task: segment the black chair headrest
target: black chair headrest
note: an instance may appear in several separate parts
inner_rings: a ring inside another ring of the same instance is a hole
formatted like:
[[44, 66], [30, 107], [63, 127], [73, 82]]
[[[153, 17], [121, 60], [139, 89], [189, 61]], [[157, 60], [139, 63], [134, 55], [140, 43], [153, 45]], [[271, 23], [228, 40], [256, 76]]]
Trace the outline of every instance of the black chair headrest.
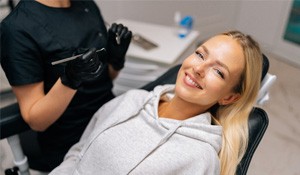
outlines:
[[263, 65], [262, 69], [262, 73], [261, 82], [267, 73], [269, 69], [269, 61], [267, 57], [263, 54], [263, 63], [262, 67]]

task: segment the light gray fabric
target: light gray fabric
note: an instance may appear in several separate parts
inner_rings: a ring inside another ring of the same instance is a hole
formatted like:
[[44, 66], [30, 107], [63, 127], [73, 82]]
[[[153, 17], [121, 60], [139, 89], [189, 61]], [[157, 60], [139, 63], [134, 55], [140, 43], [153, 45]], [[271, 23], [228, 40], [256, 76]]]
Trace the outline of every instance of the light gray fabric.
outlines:
[[142, 174], [165, 175], [186, 174], [215, 175], [220, 174], [220, 164], [218, 155], [221, 145], [221, 134], [222, 130], [221, 126], [211, 125], [211, 117], [210, 113], [205, 113], [182, 121], [158, 117], [158, 105], [160, 99], [164, 94], [164, 99], [173, 97], [169, 95], [174, 89], [174, 85], [157, 86], [152, 93], [142, 90], [132, 90], [116, 98], [109, 102], [97, 111], [85, 131], [80, 141], [71, 148], [65, 158], [64, 162], [50, 173], [50, 175], [56, 175], [61, 174], [68, 175], [73, 174], [87, 175], [91, 174], [115, 175], [130, 174], [137, 175]]

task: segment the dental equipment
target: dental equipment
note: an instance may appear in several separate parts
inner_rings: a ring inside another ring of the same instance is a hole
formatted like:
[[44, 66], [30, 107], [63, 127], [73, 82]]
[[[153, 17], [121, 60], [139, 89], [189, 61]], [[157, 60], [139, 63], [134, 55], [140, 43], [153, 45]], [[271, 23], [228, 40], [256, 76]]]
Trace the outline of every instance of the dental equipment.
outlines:
[[[50, 64], [55, 65], [63, 63], [76, 59], [84, 54], [80, 54], [70, 57], [66, 58], [56, 61], [55, 61]], [[96, 50], [96, 54], [97, 53], [101, 52], [106, 51], [105, 48], [101, 48], [103, 49]]]

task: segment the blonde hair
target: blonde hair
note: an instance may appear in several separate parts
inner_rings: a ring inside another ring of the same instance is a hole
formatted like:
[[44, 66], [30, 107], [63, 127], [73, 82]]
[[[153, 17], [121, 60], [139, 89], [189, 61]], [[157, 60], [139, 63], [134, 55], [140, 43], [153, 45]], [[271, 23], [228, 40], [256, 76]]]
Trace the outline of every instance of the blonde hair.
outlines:
[[236, 40], [241, 46], [243, 50], [244, 55], [245, 63], [244, 69], [241, 75], [239, 83], [233, 88], [233, 91], [241, 94], [239, 100], [229, 105], [223, 106], [218, 106], [216, 110], [215, 117], [216, 122], [221, 125], [223, 129], [222, 142], [222, 147], [219, 156], [221, 164], [221, 175], [231, 175], [235, 174], [237, 167], [243, 156], [247, 148], [248, 140], [248, 121], [249, 115], [255, 104], [257, 96], [260, 86], [261, 75], [262, 69], [262, 54], [258, 43], [252, 39], [252, 37], [244, 34], [238, 31], [229, 31], [220, 35], [226, 35]]

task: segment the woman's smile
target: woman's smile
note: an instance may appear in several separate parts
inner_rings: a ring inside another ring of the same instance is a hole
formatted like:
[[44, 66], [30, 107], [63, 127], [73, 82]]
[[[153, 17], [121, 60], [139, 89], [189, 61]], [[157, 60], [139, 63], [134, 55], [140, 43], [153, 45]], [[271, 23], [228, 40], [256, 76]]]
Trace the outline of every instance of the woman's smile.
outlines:
[[184, 80], [185, 84], [186, 84], [191, 87], [195, 87], [199, 89], [203, 90], [202, 86], [198, 83], [197, 84], [196, 80], [193, 80], [195, 79], [188, 74], [186, 72], [185, 74]]

